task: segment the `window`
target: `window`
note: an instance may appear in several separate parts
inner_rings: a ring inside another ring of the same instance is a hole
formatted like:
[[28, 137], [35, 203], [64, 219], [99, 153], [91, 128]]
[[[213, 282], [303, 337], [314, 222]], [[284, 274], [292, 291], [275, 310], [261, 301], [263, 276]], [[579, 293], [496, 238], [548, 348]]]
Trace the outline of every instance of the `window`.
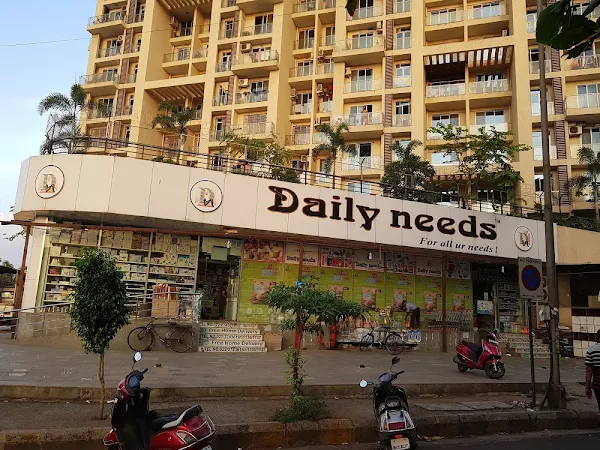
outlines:
[[145, 13], [145, 4], [142, 3], [137, 5], [136, 14], [138, 17], [139, 21], [141, 21], [144, 19]]
[[410, 101], [397, 101], [395, 105], [395, 114], [398, 115], [410, 115], [411, 113], [411, 105]]
[[491, 125], [504, 124], [505, 120], [504, 111], [500, 110], [498, 111], [494, 111], [476, 112], [476, 125]]
[[329, 26], [325, 28], [325, 37], [324, 44], [325, 46], [329, 46], [334, 45], [335, 39], [335, 27], [333, 26]]
[[440, 124], [446, 125], [459, 126], [459, 114], [444, 114], [440, 115], [432, 115], [432, 128]]
[[352, 36], [352, 49], [357, 49], [372, 48], [374, 45], [374, 34], [371, 32], [366, 32], [364, 33], [357, 33]]
[[534, 62], [539, 61], [539, 52], [538, 48], [529, 48], [529, 60], [530, 62]]
[[307, 76], [312, 74], [312, 71], [313, 63], [312, 59], [308, 59], [306, 60], [298, 60], [297, 63], [296, 76]]
[[368, 125], [372, 123], [373, 119], [372, 115], [373, 111], [373, 107], [370, 103], [365, 105], [355, 105], [350, 107], [349, 125]]
[[264, 34], [273, 32], [272, 31], [273, 14], [269, 14], [268, 15], [256, 16], [255, 19], [254, 34]]
[[222, 118], [216, 118], [215, 121], [215, 125], [214, 129], [217, 131], [221, 131], [224, 130], [224, 119]]
[[458, 20], [458, 8], [446, 8], [448, 9], [443, 9], [431, 11], [430, 16], [430, 25], [436, 25], [452, 23]]
[[191, 36], [192, 34], [193, 25], [193, 21], [183, 21], [181, 22], [180, 23], [179, 36]]
[[372, 144], [370, 143], [361, 143], [359, 144], [355, 144], [356, 153], [357, 157], [362, 158], [369, 158], [373, 155], [371, 155], [372, 151]]
[[311, 104], [312, 104], [312, 92], [303, 92], [305, 93], [300, 93], [298, 97], [298, 103], [302, 105]]
[[488, 2], [483, 4], [474, 5], [472, 9], [472, 18], [475, 19], [487, 18], [501, 16], [500, 2]]
[[224, 23], [224, 28], [223, 37], [226, 38], [231, 38], [235, 37], [234, 32], [234, 21], [232, 20], [226, 20]]
[[398, 29], [396, 33], [396, 49], [407, 49], [411, 47], [411, 30], [409, 29]]
[[98, 112], [98, 116], [96, 117], [107, 117], [112, 116], [114, 99], [112, 98], [105, 98], [99, 100], [99, 104], [101, 105], [101, 109]]
[[296, 170], [303, 171], [307, 170], [307, 165], [308, 165], [306, 161], [298, 160], [291, 160], [292, 168]]
[[117, 79], [118, 71], [118, 69], [114, 68], [110, 69], [104, 69], [102, 72], [105, 78], [103, 79], [106, 81], [113, 81]]
[[216, 153], [211, 155], [211, 169], [214, 170], [221, 170], [223, 166], [223, 154], [221, 153]]
[[112, 56], [119, 55], [121, 52], [122, 41], [117, 39], [113, 39], [108, 41], [108, 48], [106, 56]]
[[250, 91], [253, 93], [259, 93], [268, 92], [268, 85], [269, 81], [267, 80], [261, 80], [257, 81], [252, 81], [250, 84]]
[[577, 85], [578, 103], [579, 108], [594, 108], [600, 106], [599, 97], [599, 84], [588, 84], [586, 85]]
[[490, 74], [479, 74], [475, 76], [475, 81], [478, 82], [490, 82], [504, 79], [504, 75], [501, 73], [492, 73]]
[[395, 88], [404, 87], [409, 87], [411, 84], [411, 64], [397, 64], [395, 67], [395, 73], [394, 86]]
[[365, 193], [369, 194], [371, 191], [371, 183], [369, 182], [348, 182], [348, 191], [350, 192], [361, 193]]
[[361, 69], [357, 70], [353, 70], [351, 77], [351, 91], [354, 92], [364, 91], [368, 91], [373, 89], [373, 81], [372, 77], [373, 73], [373, 69]]
[[125, 126], [124, 131], [123, 140], [128, 143], [130, 140], [130, 134], [131, 130], [130, 126]]
[[455, 154], [448, 154], [445, 152], [434, 152], [431, 156], [431, 164], [433, 165], [456, 164], [458, 161], [458, 156]]
[[600, 128], [596, 127], [587, 127], [583, 129], [581, 137], [581, 144], [583, 145], [596, 147], [600, 145]]
[[353, 17], [356, 19], [371, 17], [373, 17], [374, 13], [374, 0], [359, 0], [358, 4], [358, 8]]
[[300, 30], [298, 33], [298, 49], [305, 49], [312, 48], [314, 45], [315, 29], [308, 29], [306, 30]]

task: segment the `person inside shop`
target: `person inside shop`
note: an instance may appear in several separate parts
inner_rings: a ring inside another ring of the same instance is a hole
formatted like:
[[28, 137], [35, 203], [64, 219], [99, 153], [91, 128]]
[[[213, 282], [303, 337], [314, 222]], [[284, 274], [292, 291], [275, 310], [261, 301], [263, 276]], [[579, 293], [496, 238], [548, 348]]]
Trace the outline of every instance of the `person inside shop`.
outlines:
[[219, 319], [225, 319], [226, 308], [227, 302], [227, 296], [228, 284], [227, 280], [224, 280], [217, 293], [216, 298], [219, 310]]
[[585, 360], [586, 370], [585, 382], [586, 390], [586, 395], [590, 400], [592, 397], [592, 391], [593, 391], [597, 400], [599, 411], [600, 409], [600, 329], [597, 330], [595, 338], [596, 344], [587, 351]]

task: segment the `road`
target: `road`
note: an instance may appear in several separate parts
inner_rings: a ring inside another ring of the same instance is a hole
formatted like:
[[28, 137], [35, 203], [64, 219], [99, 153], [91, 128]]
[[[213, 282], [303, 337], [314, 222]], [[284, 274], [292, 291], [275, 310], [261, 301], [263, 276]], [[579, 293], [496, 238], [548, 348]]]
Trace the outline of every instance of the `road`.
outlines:
[[[598, 450], [600, 446], [600, 431], [594, 430], [586, 432], [579, 431], [575, 432], [550, 432], [530, 433], [525, 435], [501, 436], [495, 436], [480, 438], [449, 439], [430, 442], [423, 442], [419, 444], [419, 450], [443, 450], [447, 449], [474, 450], [562, 450], [567, 449], [588, 450]], [[301, 448], [293, 450], [377, 450], [377, 446], [368, 444], [352, 445]]]

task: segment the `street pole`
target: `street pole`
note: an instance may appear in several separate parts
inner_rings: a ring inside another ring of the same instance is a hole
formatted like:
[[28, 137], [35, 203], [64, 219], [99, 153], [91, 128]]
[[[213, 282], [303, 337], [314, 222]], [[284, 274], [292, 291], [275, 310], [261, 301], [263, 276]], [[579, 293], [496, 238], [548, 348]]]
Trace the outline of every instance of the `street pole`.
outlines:
[[536, 389], [535, 366], [534, 353], [533, 330], [532, 303], [530, 299], [525, 302], [527, 306], [528, 316], [528, 330], [530, 350], [530, 367], [531, 371], [532, 391], [532, 409], [536, 409]]
[[[561, 386], [558, 345], [558, 290], [556, 266], [552, 201], [551, 171], [549, 147], [548, 119], [545, 72], [545, 47], [541, 42], [538, 46], [539, 52], [539, 75], [540, 85], [541, 119], [542, 148], [544, 184], [543, 182], [544, 201], [545, 240], [546, 244], [546, 272], [548, 291], [548, 301], [550, 312], [550, 318], [549, 331], [551, 343], [551, 358], [552, 374], [549, 387], [548, 400], [550, 408], [561, 409], [566, 408], [566, 396], [564, 386]], [[537, 0], [538, 22], [540, 12], [544, 9], [545, 0]]]

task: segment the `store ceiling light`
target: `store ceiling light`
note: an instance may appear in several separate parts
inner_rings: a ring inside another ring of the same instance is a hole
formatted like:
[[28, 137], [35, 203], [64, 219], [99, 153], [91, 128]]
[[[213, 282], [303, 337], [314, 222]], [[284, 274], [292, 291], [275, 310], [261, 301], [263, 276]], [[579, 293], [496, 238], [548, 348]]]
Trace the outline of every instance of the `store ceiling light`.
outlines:
[[236, 228], [224, 227], [224, 232], [227, 234], [236, 234], [238, 233], [238, 229]]

